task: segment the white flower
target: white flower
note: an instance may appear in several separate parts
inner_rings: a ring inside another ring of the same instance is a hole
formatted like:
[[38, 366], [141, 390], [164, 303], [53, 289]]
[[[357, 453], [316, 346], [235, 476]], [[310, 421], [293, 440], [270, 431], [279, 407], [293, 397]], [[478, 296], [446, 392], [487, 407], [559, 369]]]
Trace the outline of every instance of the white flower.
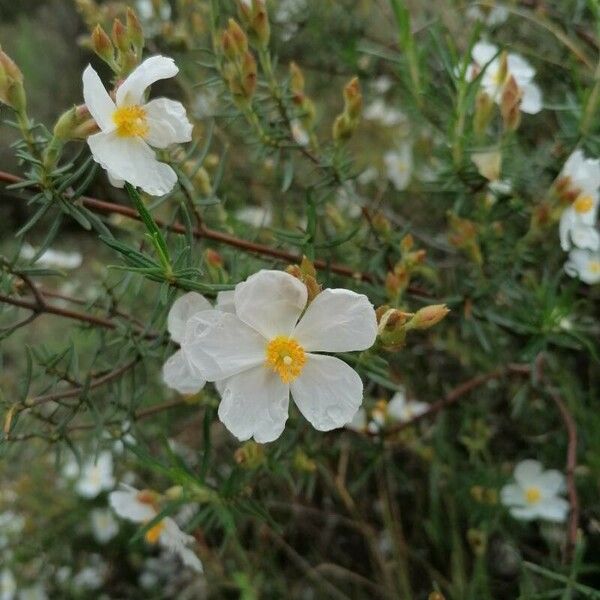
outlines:
[[569, 509], [569, 503], [559, 495], [565, 491], [565, 479], [562, 473], [556, 470], [543, 471], [542, 465], [538, 461], [532, 460], [524, 460], [515, 466], [514, 477], [516, 482], [504, 486], [501, 491], [501, 502], [508, 507], [512, 516], [518, 519], [525, 520], [541, 519], [556, 522], [564, 522]]
[[354, 431], [361, 432], [366, 432], [368, 425], [367, 414], [365, 409], [361, 407], [354, 415], [351, 420], [347, 423], [345, 425], [346, 428]]
[[372, 166], [368, 166], [365, 170], [361, 172], [357, 179], [361, 185], [367, 185], [376, 181], [379, 177], [379, 173], [376, 167]]
[[393, 183], [396, 190], [401, 191], [407, 188], [411, 180], [413, 169], [413, 161], [412, 146], [410, 142], [405, 142], [400, 145], [399, 150], [387, 152], [384, 156], [384, 161], [386, 166], [388, 179]]
[[79, 479], [76, 485], [76, 490], [82, 497], [91, 499], [96, 497], [102, 492], [113, 488], [115, 484], [113, 473], [113, 465], [112, 456], [110, 452], [105, 451], [100, 453], [97, 458], [89, 461], [83, 466]]
[[[183, 343], [188, 321], [196, 314], [214, 310], [209, 301], [200, 294], [195, 292], [189, 292], [175, 301], [172, 306], [168, 315], [167, 326], [172, 339], [182, 347], [171, 356], [164, 364], [162, 374], [165, 384], [183, 394], [194, 394], [200, 391], [204, 386], [206, 381], [190, 359]], [[218, 293], [216, 308], [224, 312], [234, 312], [233, 301], [233, 292], [224, 291]]]
[[[54, 250], [49, 248], [40, 255], [34, 263], [38, 266], [43, 266], [51, 268], [68, 269], [75, 269], [82, 265], [82, 255], [77, 252], [65, 252]], [[20, 253], [20, 257], [26, 260], [30, 260], [36, 255], [37, 251], [30, 244], [26, 243], [22, 246]]]
[[93, 555], [93, 565], [87, 566], [80, 570], [73, 578], [72, 582], [74, 587], [81, 590], [99, 590], [103, 585], [108, 571], [106, 563], [97, 555]]
[[117, 535], [119, 529], [118, 524], [110, 510], [106, 509], [94, 509], [91, 513], [92, 532], [95, 539], [101, 544], [105, 544]]
[[367, 297], [345, 289], [325, 289], [306, 307], [308, 295], [306, 286], [291, 275], [278, 271], [262, 270], [236, 286], [234, 296], [235, 314], [217, 311], [200, 313], [190, 320], [184, 343], [190, 359], [208, 381], [221, 381], [219, 387], [223, 394], [218, 413], [225, 426], [240, 440], [254, 439], [262, 443], [272, 441], [280, 436], [287, 420], [290, 392], [301, 413], [317, 430], [326, 431], [343, 426], [351, 420], [361, 404], [363, 388], [361, 379], [353, 369], [337, 358], [313, 352], [342, 352], [367, 349], [374, 343], [377, 333], [375, 312]]
[[580, 280], [589, 285], [600, 283], [600, 251], [592, 252], [588, 250], [574, 249], [569, 254], [569, 259], [564, 266], [565, 272], [572, 277], [578, 277]]
[[364, 119], [374, 121], [385, 127], [392, 127], [400, 124], [406, 122], [407, 119], [405, 114], [401, 111], [387, 106], [383, 99], [378, 98], [368, 105], [363, 112]]
[[569, 196], [572, 201], [571, 205], [562, 212], [559, 229], [562, 250], [568, 251], [573, 246], [584, 249], [595, 250], [600, 249], [600, 236], [595, 227], [600, 199], [600, 159], [587, 159], [581, 150], [575, 150], [565, 164], [557, 182], [557, 186], [562, 194]]
[[507, 70], [505, 74], [502, 73], [502, 63], [496, 46], [484, 41], [480, 41], [473, 47], [472, 56], [474, 63], [467, 71], [467, 78], [471, 80], [475, 79], [484, 67], [485, 71], [481, 79], [481, 87], [496, 103], [500, 103], [503, 89], [511, 75], [522, 93], [520, 109], [524, 113], [535, 114], [542, 110], [542, 97], [540, 89], [533, 81], [535, 70], [525, 59], [515, 53], [507, 53]]
[[403, 423], [408, 422], [421, 415], [427, 412], [430, 406], [429, 404], [415, 400], [408, 400], [404, 392], [398, 391], [392, 398], [388, 404], [387, 409], [387, 413], [392, 420]]
[[[183, 532], [172, 518], [165, 517], [148, 530], [145, 535], [146, 542], [153, 544], [157, 543], [162, 547], [178, 555], [184, 564], [197, 572], [203, 572], [202, 563], [196, 555], [188, 546], [194, 543], [194, 537]], [[155, 493], [147, 491], [141, 491], [124, 485], [122, 490], [110, 492], [109, 499], [110, 504], [117, 514], [121, 517], [137, 523], [148, 523], [158, 515], [158, 511], [154, 503]]]
[[12, 572], [8, 568], [4, 568], [0, 573], [0, 600], [14, 600], [16, 595], [17, 589], [16, 581]]
[[255, 228], [269, 227], [272, 223], [273, 218], [273, 214], [270, 207], [250, 206], [245, 206], [235, 212], [235, 217], [240, 221]]
[[505, 22], [509, 15], [509, 10], [504, 6], [499, 5], [491, 7], [482, 7], [475, 5], [473, 5], [468, 8], [466, 13], [469, 18], [475, 21], [480, 21], [492, 27], [499, 25]]
[[377, 93], [384, 94], [391, 89], [393, 83], [392, 79], [385, 75], [382, 75], [372, 81], [371, 86]]
[[177, 180], [176, 172], [168, 165], [157, 160], [151, 147], [163, 149], [174, 143], [191, 141], [192, 126], [181, 103], [164, 98], [154, 99], [146, 103], [144, 97], [146, 89], [157, 80], [174, 77], [179, 71], [173, 60], [162, 56], [155, 56], [147, 59], [132, 72], [116, 91], [116, 103], [108, 93], [95, 70], [89, 64], [83, 75], [83, 93], [87, 107], [101, 130], [87, 139], [94, 159], [107, 171], [114, 185], [121, 186], [126, 181], [152, 195], [164, 195], [173, 188]]

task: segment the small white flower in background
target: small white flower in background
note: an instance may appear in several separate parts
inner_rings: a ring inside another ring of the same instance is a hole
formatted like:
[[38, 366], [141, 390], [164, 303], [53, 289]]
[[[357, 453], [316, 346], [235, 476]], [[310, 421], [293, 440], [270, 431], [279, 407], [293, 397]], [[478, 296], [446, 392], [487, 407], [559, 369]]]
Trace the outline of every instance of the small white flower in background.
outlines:
[[119, 530], [118, 524], [111, 511], [107, 509], [98, 509], [100, 508], [92, 510], [91, 515], [92, 533], [97, 542], [101, 544], [105, 544], [116, 536]]
[[[202, 563], [196, 555], [188, 546], [192, 545], [195, 541], [194, 537], [183, 532], [172, 518], [165, 517], [146, 532], [145, 537], [146, 541], [151, 544], [157, 544], [169, 551], [178, 555], [184, 564], [199, 573], [203, 571]], [[157, 516], [159, 512], [154, 504], [155, 493], [145, 490], [141, 491], [124, 485], [122, 490], [110, 492], [109, 499], [110, 505], [120, 517], [127, 519], [136, 523], [148, 523]]]
[[85, 464], [82, 469], [76, 485], [76, 490], [82, 497], [91, 499], [97, 497], [101, 492], [109, 490], [113, 488], [115, 484], [113, 473], [113, 463], [112, 456], [110, 452], [105, 451], [100, 453], [96, 459], [92, 459]]
[[509, 11], [507, 7], [501, 5], [497, 5], [489, 7], [484, 7], [476, 5], [471, 5], [467, 10], [466, 15], [471, 19], [475, 21], [480, 21], [491, 27], [499, 25], [505, 22], [509, 16]]
[[350, 421], [360, 407], [363, 391], [362, 381], [356, 371], [337, 358], [313, 352], [344, 352], [368, 349], [374, 342], [378, 331], [374, 308], [366, 296], [344, 289], [325, 289], [307, 307], [308, 293], [305, 284], [288, 274], [280, 271], [262, 270], [236, 286], [234, 296], [235, 314], [218, 311], [199, 313], [188, 322], [184, 345], [190, 359], [208, 381], [218, 381], [222, 397], [218, 412], [221, 422], [240, 440], [254, 439], [262, 443], [276, 440], [283, 431], [287, 419], [290, 393], [302, 414], [317, 430], [326, 431], [341, 427]]
[[[206, 381], [190, 359], [183, 343], [188, 322], [194, 315], [208, 311], [211, 312], [215, 310], [208, 300], [198, 293], [190, 292], [175, 300], [168, 314], [167, 327], [173, 341], [183, 346], [171, 356], [164, 364], [162, 373], [163, 379], [166, 385], [182, 394], [196, 394], [204, 387]], [[217, 297], [216, 309], [226, 312], [233, 312], [233, 292], [220, 292]]]
[[578, 278], [585, 283], [589, 285], [600, 283], [600, 251], [593, 252], [588, 250], [574, 249], [569, 254], [569, 259], [564, 266], [565, 271], [569, 276]]
[[379, 172], [376, 167], [370, 166], [360, 173], [360, 174], [357, 178], [358, 182], [362, 185], [367, 185], [376, 181], [379, 177]]
[[392, 182], [396, 190], [401, 191], [405, 190], [408, 186], [412, 177], [413, 167], [413, 161], [412, 144], [404, 141], [396, 151], [389, 151], [384, 156], [384, 162], [386, 167], [388, 179]]
[[355, 414], [351, 420], [351, 421], [344, 425], [348, 429], [359, 432], [363, 432], [367, 431], [368, 426], [368, 422], [367, 413], [365, 409], [361, 407]]
[[380, 94], [384, 94], [392, 88], [393, 82], [391, 78], [385, 75], [382, 75], [377, 78], [371, 82], [371, 86], [375, 92]]
[[310, 142], [310, 135], [306, 129], [299, 120], [293, 120], [291, 123], [291, 130], [292, 136], [295, 142], [300, 146], [307, 146]]
[[504, 486], [501, 491], [501, 501], [507, 507], [514, 518], [522, 520], [528, 520], [539, 519], [556, 522], [563, 522], [566, 518], [569, 508], [569, 504], [561, 495], [565, 490], [565, 479], [563, 474], [556, 470], [550, 470], [544, 471], [542, 465], [536, 460], [524, 460], [516, 465], [514, 472], [515, 483], [511, 483]]
[[18, 596], [18, 600], [47, 600], [48, 596], [42, 584], [40, 583], [28, 587], [20, 590]]
[[87, 139], [94, 159], [107, 171], [113, 185], [120, 187], [125, 182], [140, 188], [149, 194], [159, 196], [170, 192], [177, 181], [177, 175], [169, 165], [158, 161], [151, 147], [163, 149], [172, 144], [190, 141], [193, 126], [188, 120], [184, 106], [179, 102], [164, 98], [157, 98], [145, 103], [144, 93], [150, 85], [159, 80], [174, 77], [179, 71], [172, 58], [156, 56], [147, 59], [129, 75], [116, 91], [116, 103], [108, 93], [95, 70], [89, 64], [83, 75], [83, 92], [86, 105], [101, 130]]
[[421, 415], [427, 412], [430, 407], [428, 403], [417, 401], [418, 400], [407, 399], [406, 394], [402, 391], [398, 391], [392, 398], [388, 404], [387, 409], [387, 413], [392, 420], [403, 423], [408, 422]]
[[336, 207], [345, 213], [349, 218], [357, 218], [361, 216], [362, 212], [362, 205], [365, 200], [357, 194], [352, 181], [341, 186], [336, 190], [335, 203]]
[[562, 250], [568, 251], [573, 246], [584, 249], [595, 250], [600, 249], [600, 235], [595, 227], [600, 199], [600, 159], [587, 159], [581, 150], [575, 150], [565, 164], [557, 181], [556, 186], [560, 194], [568, 196], [572, 204], [562, 212], [559, 229]]
[[16, 597], [17, 587], [16, 581], [14, 575], [8, 568], [4, 568], [0, 573], [0, 600], [12, 600]]
[[89, 557], [90, 564], [82, 569], [73, 577], [72, 582], [74, 588], [81, 590], [98, 590], [103, 586], [108, 574], [108, 566], [102, 557], [97, 554], [91, 554]]
[[473, 47], [472, 54], [473, 64], [467, 70], [467, 79], [474, 80], [485, 67], [485, 71], [481, 79], [481, 87], [496, 103], [500, 103], [504, 86], [512, 75], [522, 94], [520, 108], [522, 112], [533, 114], [542, 111], [542, 96], [540, 88], [533, 81], [535, 70], [523, 57], [513, 53], [507, 53], [507, 72], [502, 74], [502, 62], [496, 46], [484, 41], [480, 41]]
[[273, 214], [270, 207], [250, 206], [246, 206], [234, 212], [236, 219], [255, 228], [270, 227], [273, 219]]
[[382, 99], [378, 98], [368, 105], [363, 112], [363, 116], [366, 120], [370, 120], [378, 123], [383, 126], [388, 127], [396, 126], [407, 121], [407, 117], [402, 111], [389, 107]]
[[[70, 270], [80, 267], [82, 263], [82, 255], [77, 252], [65, 252], [54, 250], [49, 248], [40, 255], [34, 263], [38, 266]], [[21, 248], [20, 257], [26, 260], [31, 260], [38, 251], [26, 242]]]

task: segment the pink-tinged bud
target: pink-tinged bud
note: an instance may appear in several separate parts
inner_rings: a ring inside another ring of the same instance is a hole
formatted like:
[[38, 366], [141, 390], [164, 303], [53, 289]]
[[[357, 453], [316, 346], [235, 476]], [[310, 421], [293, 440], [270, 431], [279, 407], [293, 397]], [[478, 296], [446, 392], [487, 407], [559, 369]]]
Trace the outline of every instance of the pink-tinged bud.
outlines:
[[253, 17], [250, 25], [254, 33], [259, 44], [264, 48], [268, 46], [270, 38], [270, 26], [267, 9], [264, 0], [253, 0], [252, 6], [253, 8]]
[[397, 309], [390, 308], [381, 315], [378, 326], [378, 336], [379, 340], [385, 349], [390, 350], [399, 350], [405, 345], [406, 335], [406, 326], [409, 315]]
[[99, 57], [110, 65], [112, 65], [114, 61], [114, 47], [108, 35], [100, 25], [97, 25], [93, 31], [91, 36], [92, 48], [93, 50]]
[[358, 77], [354, 77], [344, 88], [345, 110], [351, 120], [356, 120], [361, 116], [363, 100], [360, 85]]
[[252, 4], [250, 1], [242, 0], [236, 0], [236, 2], [240, 19], [245, 25], [249, 25], [251, 21], [252, 17]]
[[233, 39], [228, 30], [224, 30], [221, 35], [221, 46], [223, 53], [226, 57], [230, 59], [234, 59], [237, 54], [236, 47], [234, 43]]
[[126, 18], [127, 32], [132, 43], [136, 50], [136, 53], [141, 56], [141, 53], [145, 42], [143, 29], [139, 20], [135, 12], [132, 8], [128, 8]]
[[255, 91], [257, 83], [257, 65], [253, 55], [248, 51], [244, 56], [242, 68], [242, 85], [246, 98], [251, 98]]
[[414, 239], [412, 235], [413, 234], [406, 234], [408, 235], [404, 236], [400, 243], [400, 248], [402, 253], [406, 253], [408, 252], [413, 248], [414, 244]]
[[248, 50], [248, 41], [246, 35], [238, 23], [234, 19], [230, 18], [228, 22], [228, 31], [238, 56], [243, 56]]
[[210, 266], [215, 268], [219, 268], [223, 266], [224, 262], [222, 257], [218, 252], [210, 248], [205, 251], [204, 256], [206, 263]]
[[123, 53], [127, 53], [130, 48], [130, 41], [125, 27], [121, 21], [116, 17], [113, 22], [112, 35], [112, 39], [116, 47]]
[[294, 62], [291, 62], [289, 66], [290, 76], [290, 87], [291, 91], [295, 94], [301, 94], [304, 92], [305, 84], [305, 79], [302, 71], [298, 65]]
[[435, 325], [445, 318], [450, 311], [445, 305], [431, 305], [418, 310], [407, 325], [407, 329], [428, 329]]

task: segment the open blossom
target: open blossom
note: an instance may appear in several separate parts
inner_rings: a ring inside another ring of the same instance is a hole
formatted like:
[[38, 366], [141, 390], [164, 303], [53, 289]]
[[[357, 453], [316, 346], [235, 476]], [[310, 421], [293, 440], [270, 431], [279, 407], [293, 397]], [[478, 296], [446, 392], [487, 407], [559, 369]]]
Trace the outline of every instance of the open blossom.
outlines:
[[[167, 321], [167, 327], [173, 341], [183, 346], [164, 363], [162, 374], [164, 382], [171, 388], [176, 390], [182, 394], [195, 394], [203, 388], [206, 382], [199, 371], [190, 360], [183, 343], [188, 322], [195, 314], [214, 310], [209, 301], [200, 294], [195, 292], [189, 292], [175, 301], [170, 310]], [[220, 292], [217, 297], [217, 310], [233, 312], [232, 301], [232, 292]]]
[[514, 53], [507, 53], [506, 70], [504, 70], [498, 47], [485, 41], [480, 41], [473, 47], [472, 54], [473, 63], [467, 71], [467, 78], [471, 80], [475, 79], [485, 67], [481, 80], [481, 87], [496, 103], [500, 103], [504, 87], [512, 75], [522, 95], [521, 98], [520, 111], [534, 115], [542, 110], [542, 95], [540, 89], [533, 81], [535, 70], [525, 59]]
[[359, 375], [340, 359], [314, 352], [343, 352], [368, 349], [374, 342], [377, 334], [376, 313], [366, 296], [344, 289], [325, 289], [307, 307], [308, 293], [305, 284], [288, 274], [280, 271], [262, 270], [236, 286], [234, 294], [235, 314], [217, 311], [198, 313], [188, 323], [184, 346], [191, 361], [208, 381], [219, 381], [218, 387], [222, 397], [218, 413], [222, 422], [240, 441], [253, 437], [258, 442], [271, 442], [281, 435], [287, 420], [290, 392], [302, 415], [318, 430], [326, 431], [343, 426], [351, 420], [362, 402], [363, 386]]
[[569, 509], [569, 504], [561, 495], [565, 490], [565, 479], [562, 473], [556, 470], [550, 470], [544, 471], [542, 465], [536, 460], [525, 460], [516, 465], [514, 472], [515, 483], [511, 483], [504, 486], [501, 491], [501, 499], [503, 504], [508, 507], [512, 516], [518, 519], [525, 520], [541, 519], [556, 522], [564, 522]]
[[388, 179], [393, 183], [396, 190], [401, 191], [405, 190], [409, 186], [413, 171], [413, 159], [412, 146], [410, 142], [403, 142], [397, 150], [388, 152], [384, 155], [384, 160], [386, 167]]
[[111, 452], [102, 452], [95, 458], [86, 463], [83, 467], [76, 485], [77, 492], [84, 498], [95, 498], [102, 492], [113, 488], [115, 484], [113, 473], [113, 464]]
[[364, 109], [363, 116], [366, 120], [374, 121], [385, 127], [392, 127], [407, 122], [407, 117], [403, 112], [387, 105], [383, 99], [377, 98]]
[[94, 159], [107, 171], [112, 184], [120, 186], [127, 182], [153, 195], [163, 195], [171, 191], [177, 180], [176, 172], [168, 165], [157, 160], [153, 148], [163, 149], [172, 144], [191, 141], [192, 126], [181, 103], [163, 97], [146, 102], [144, 96], [148, 86], [159, 80], [174, 77], [179, 71], [172, 58], [155, 56], [147, 59], [133, 71], [117, 89], [114, 101], [104, 87], [96, 71], [89, 64], [83, 75], [83, 91], [86, 104], [101, 131], [87, 139]]
[[397, 422], [408, 422], [417, 417], [425, 413], [429, 409], [430, 405], [427, 403], [412, 399], [408, 399], [404, 391], [399, 391], [391, 399], [387, 406], [387, 412], [390, 418]]
[[109, 509], [102, 509], [98, 508], [93, 510], [91, 513], [91, 522], [93, 535], [97, 542], [104, 544], [106, 543], [116, 536], [119, 530], [118, 524], [112, 513]]
[[600, 283], [600, 251], [593, 252], [588, 250], [574, 249], [569, 254], [569, 259], [564, 266], [565, 272], [572, 277], [578, 277], [580, 280], [589, 285]]
[[575, 150], [565, 164], [556, 184], [556, 188], [560, 195], [568, 199], [572, 204], [562, 212], [559, 229], [561, 246], [566, 252], [573, 246], [584, 249], [595, 250], [600, 249], [600, 235], [595, 227], [600, 199], [600, 159], [587, 159], [581, 150]]
[[467, 9], [466, 13], [469, 18], [475, 21], [480, 21], [492, 27], [502, 24], [508, 19], [509, 13], [508, 9], [505, 6], [497, 5], [489, 7], [485, 6], [472, 5]]
[[[202, 572], [203, 568], [200, 560], [188, 546], [192, 545], [195, 541], [194, 537], [183, 532], [172, 518], [165, 517], [149, 529], [145, 535], [146, 541], [151, 544], [157, 544], [169, 551], [178, 555], [184, 564], [197, 572]], [[156, 503], [157, 494], [148, 490], [140, 490], [127, 486], [122, 486], [123, 490], [113, 491], [109, 496], [109, 501], [111, 506], [120, 517], [138, 523], [147, 523], [153, 520], [159, 513], [159, 509]]]

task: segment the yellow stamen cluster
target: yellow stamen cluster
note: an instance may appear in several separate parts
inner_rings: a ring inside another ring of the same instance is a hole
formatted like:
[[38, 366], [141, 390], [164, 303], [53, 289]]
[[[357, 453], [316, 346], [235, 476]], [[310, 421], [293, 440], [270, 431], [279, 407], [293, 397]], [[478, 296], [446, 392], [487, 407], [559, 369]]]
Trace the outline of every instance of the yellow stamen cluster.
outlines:
[[587, 213], [593, 208], [594, 202], [592, 197], [588, 195], [582, 195], [577, 198], [573, 204], [575, 211], [581, 214]]
[[161, 520], [155, 525], [146, 531], [145, 536], [146, 541], [151, 544], [156, 544], [165, 526], [164, 521], [165, 520]]
[[588, 268], [591, 273], [595, 274], [599, 274], [600, 272], [600, 261], [598, 260], [593, 260], [588, 263]]
[[530, 486], [525, 491], [525, 498], [528, 504], [534, 504], [538, 503], [541, 499], [541, 492], [539, 488], [535, 486]]
[[300, 344], [294, 339], [286, 336], [277, 336], [268, 343], [266, 349], [266, 365], [279, 375], [281, 379], [284, 383], [289, 383], [297, 378], [303, 370], [306, 360], [306, 355], [304, 350]]
[[149, 129], [146, 111], [142, 106], [136, 105], [118, 107], [112, 117], [117, 129], [117, 134], [121, 137], [143, 137], [148, 133]]

